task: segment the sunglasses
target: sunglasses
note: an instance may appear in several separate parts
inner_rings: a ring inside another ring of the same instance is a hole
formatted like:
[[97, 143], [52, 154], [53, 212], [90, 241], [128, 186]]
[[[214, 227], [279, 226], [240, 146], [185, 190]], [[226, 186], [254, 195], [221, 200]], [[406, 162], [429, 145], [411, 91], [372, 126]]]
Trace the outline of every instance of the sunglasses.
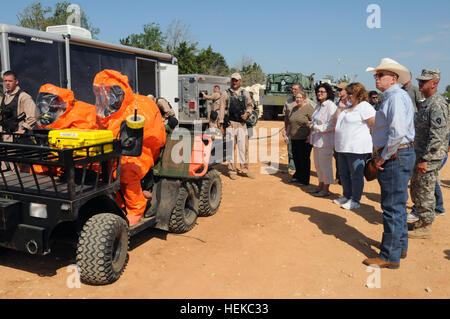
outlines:
[[341, 88], [337, 88], [337, 91], [340, 92], [344, 89]]
[[347, 92], [348, 97], [349, 96], [353, 95], [353, 93], [348, 91]]
[[381, 78], [387, 75], [394, 76], [394, 74], [392, 73], [385, 73], [379, 72], [381, 73], [377, 73], [372, 76], [376, 79], [379, 78]]

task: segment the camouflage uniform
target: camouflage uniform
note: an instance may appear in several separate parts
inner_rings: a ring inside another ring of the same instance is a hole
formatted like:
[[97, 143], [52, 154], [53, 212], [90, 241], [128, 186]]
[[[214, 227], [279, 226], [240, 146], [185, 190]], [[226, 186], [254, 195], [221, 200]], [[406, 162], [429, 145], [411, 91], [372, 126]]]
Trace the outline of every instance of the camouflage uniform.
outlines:
[[416, 207], [417, 213], [421, 221], [427, 224], [431, 224], [434, 220], [435, 212], [435, 186], [439, 176], [439, 170], [448, 151], [448, 144], [450, 124], [450, 113], [448, 104], [440, 94], [437, 92], [424, 101], [415, 119], [415, 140], [416, 164], [422, 162], [427, 162], [427, 172], [424, 174], [419, 174], [415, 169], [411, 179], [411, 197]]

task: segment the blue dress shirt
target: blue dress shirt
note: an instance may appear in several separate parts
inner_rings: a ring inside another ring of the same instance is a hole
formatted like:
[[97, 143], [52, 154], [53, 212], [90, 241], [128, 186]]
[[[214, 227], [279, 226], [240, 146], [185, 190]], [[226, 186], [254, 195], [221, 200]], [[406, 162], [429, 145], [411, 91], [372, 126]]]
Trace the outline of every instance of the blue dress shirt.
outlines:
[[414, 107], [410, 98], [407, 92], [403, 90], [399, 84], [397, 84], [382, 92], [382, 102], [375, 116], [375, 122], [372, 135], [373, 144], [376, 149], [384, 148], [380, 156], [387, 161], [391, 156], [395, 154], [400, 145], [412, 143], [415, 135], [414, 120]]

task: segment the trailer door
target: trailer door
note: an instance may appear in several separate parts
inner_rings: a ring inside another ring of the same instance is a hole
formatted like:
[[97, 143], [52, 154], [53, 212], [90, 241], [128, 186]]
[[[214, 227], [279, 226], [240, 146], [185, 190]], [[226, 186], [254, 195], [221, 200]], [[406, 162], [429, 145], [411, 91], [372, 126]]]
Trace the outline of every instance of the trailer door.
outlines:
[[171, 105], [175, 112], [176, 117], [178, 118], [178, 96], [179, 98], [178, 89], [178, 65], [174, 64], [163, 63], [159, 62], [159, 79], [160, 79], [159, 83], [160, 87], [159, 92], [159, 97], [165, 98]]
[[64, 43], [46, 39], [20, 35], [15, 35], [10, 33], [8, 38], [9, 42], [9, 47], [10, 69], [16, 73], [19, 79], [19, 86], [30, 95], [33, 99], [37, 96], [39, 89], [43, 84], [50, 83], [54, 85], [63, 87], [66, 85], [65, 76], [65, 66], [64, 62], [65, 56]]
[[137, 76], [137, 88], [136, 93], [142, 95], [147, 95], [152, 94], [153, 96], [157, 96], [158, 89], [157, 86], [157, 62], [153, 60], [141, 58], [136, 58]]

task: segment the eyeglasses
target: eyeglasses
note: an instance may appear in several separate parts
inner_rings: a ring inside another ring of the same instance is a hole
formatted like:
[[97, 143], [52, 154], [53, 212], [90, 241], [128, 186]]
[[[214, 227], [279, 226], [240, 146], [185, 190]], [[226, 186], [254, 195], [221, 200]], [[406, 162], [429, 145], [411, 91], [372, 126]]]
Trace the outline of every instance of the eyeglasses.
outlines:
[[340, 92], [344, 89], [341, 88], [337, 88], [337, 92]]
[[347, 95], [350, 96], [354, 93], [351, 92], [348, 92], [347, 90]]
[[379, 72], [381, 73], [377, 73], [372, 76], [376, 79], [378, 78], [382, 78], [382, 77], [387, 75], [394, 76], [396, 76], [392, 73], [385, 73]]
[[373, 99], [377, 99], [379, 97], [377, 96], [372, 96], [369, 98]]
[[317, 94], [322, 93], [324, 94], [328, 92], [325, 90], [320, 90], [316, 92], [319, 93]]

